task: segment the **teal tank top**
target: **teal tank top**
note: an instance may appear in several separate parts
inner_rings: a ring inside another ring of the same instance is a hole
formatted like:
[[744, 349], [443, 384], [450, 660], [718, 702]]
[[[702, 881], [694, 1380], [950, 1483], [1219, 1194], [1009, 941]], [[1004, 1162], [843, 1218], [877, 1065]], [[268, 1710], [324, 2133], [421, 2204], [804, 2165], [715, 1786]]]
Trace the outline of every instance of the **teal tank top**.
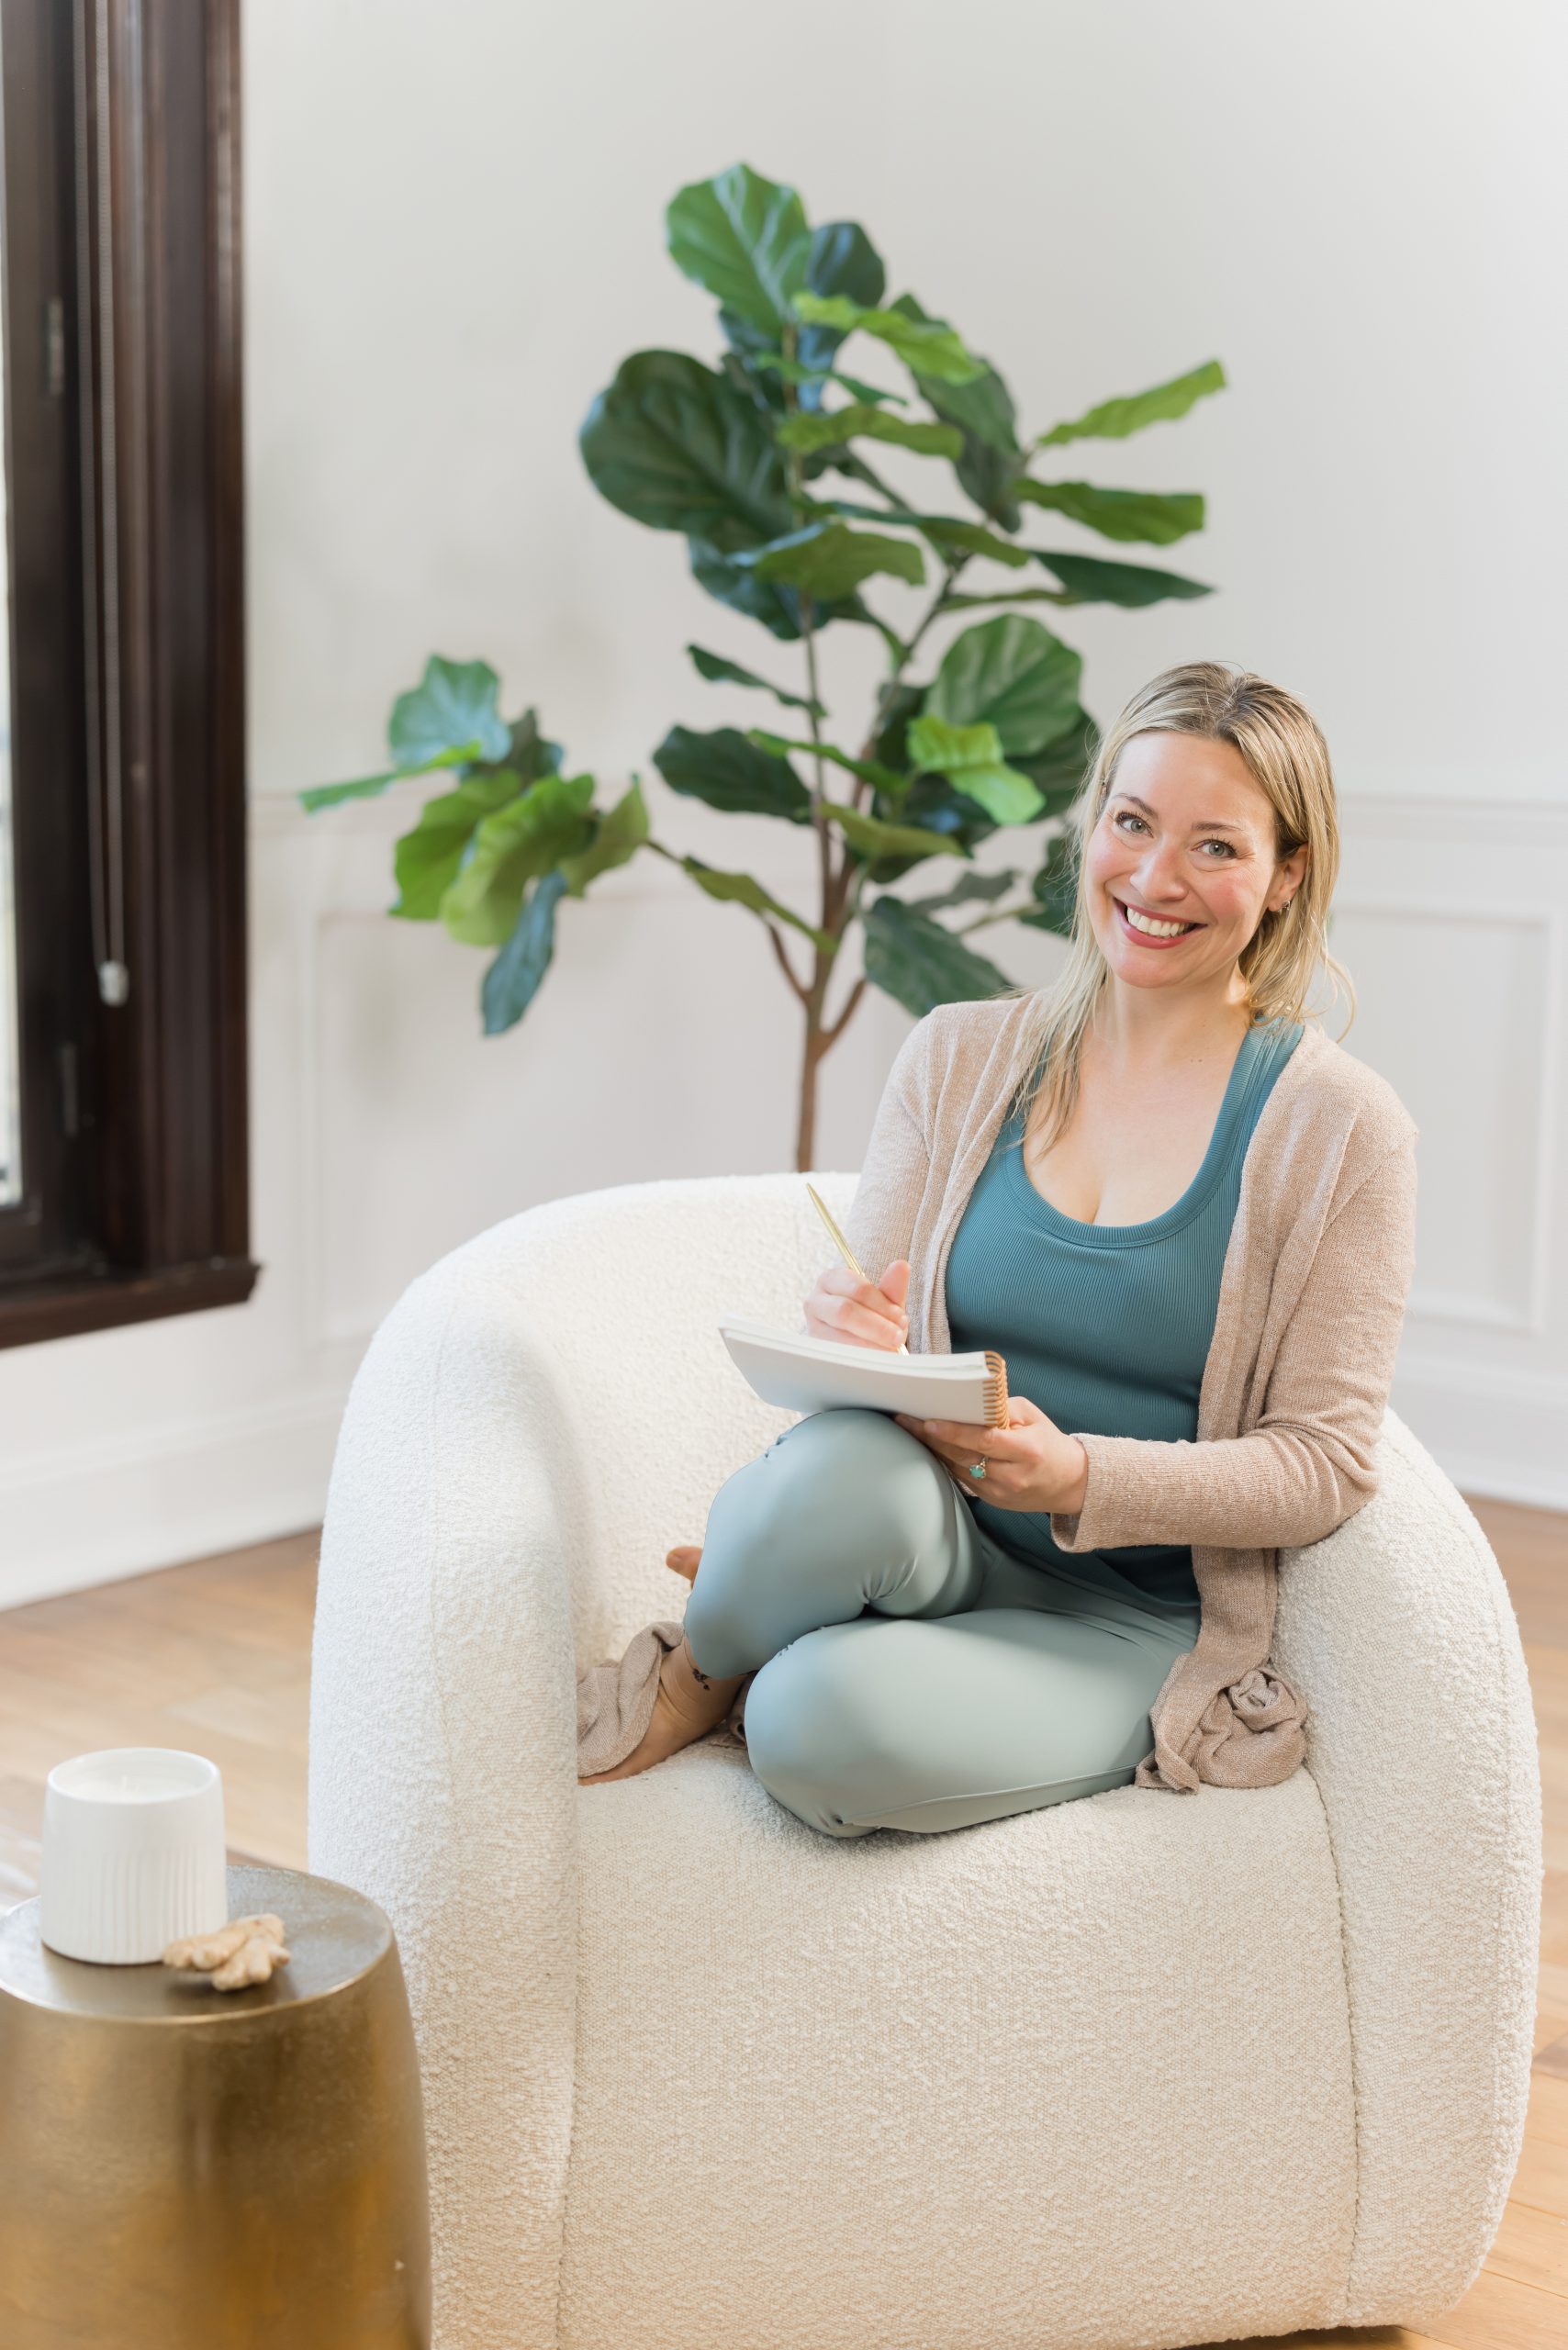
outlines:
[[[1203, 1162], [1185, 1193], [1159, 1215], [1136, 1225], [1089, 1225], [1064, 1214], [1037, 1192], [1023, 1166], [1021, 1114], [1005, 1120], [954, 1234], [946, 1271], [945, 1295], [954, 1352], [995, 1348], [1006, 1360], [1009, 1392], [1032, 1401], [1064, 1430], [1170, 1441], [1195, 1439], [1201, 1383], [1216, 1317], [1221, 1275], [1239, 1192], [1243, 1158], [1260, 1113], [1302, 1032], [1300, 1022], [1254, 1024], [1242, 1040]], [[1190, 1546], [1165, 1543], [1066, 1553], [1051, 1539], [1048, 1515], [1001, 1508], [979, 1499], [972, 1509], [976, 1523], [1010, 1556], [1154, 1610], [1196, 1609], [1198, 1595]]]

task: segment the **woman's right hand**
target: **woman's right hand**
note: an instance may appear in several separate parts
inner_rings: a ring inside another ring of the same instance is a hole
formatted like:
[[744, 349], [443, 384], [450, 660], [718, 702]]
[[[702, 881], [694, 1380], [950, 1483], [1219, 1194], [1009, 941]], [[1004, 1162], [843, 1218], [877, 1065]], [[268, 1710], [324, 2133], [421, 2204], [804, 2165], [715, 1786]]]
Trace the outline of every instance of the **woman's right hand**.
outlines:
[[908, 1259], [899, 1259], [887, 1267], [879, 1284], [862, 1280], [843, 1264], [829, 1266], [820, 1276], [803, 1305], [808, 1336], [894, 1351], [908, 1339], [908, 1317], [904, 1304], [912, 1270]]

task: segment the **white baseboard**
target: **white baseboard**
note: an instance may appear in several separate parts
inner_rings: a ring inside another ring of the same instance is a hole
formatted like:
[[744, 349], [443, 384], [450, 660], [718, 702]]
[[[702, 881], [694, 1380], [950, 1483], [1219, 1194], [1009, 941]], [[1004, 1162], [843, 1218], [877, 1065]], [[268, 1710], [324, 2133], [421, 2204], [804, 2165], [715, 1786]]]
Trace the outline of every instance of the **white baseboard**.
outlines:
[[263, 1405], [99, 1444], [84, 1441], [0, 1472], [0, 1608], [10, 1607], [275, 1538], [319, 1524], [344, 1397], [330, 1392]]

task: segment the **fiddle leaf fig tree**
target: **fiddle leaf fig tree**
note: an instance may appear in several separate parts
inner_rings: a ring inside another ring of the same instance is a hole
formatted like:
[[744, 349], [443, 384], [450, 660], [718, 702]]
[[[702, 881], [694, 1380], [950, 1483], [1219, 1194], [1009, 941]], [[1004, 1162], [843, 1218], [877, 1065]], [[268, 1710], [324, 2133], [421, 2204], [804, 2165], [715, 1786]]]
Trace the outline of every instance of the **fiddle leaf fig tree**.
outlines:
[[[997, 368], [908, 292], [889, 300], [882, 258], [857, 223], [810, 225], [799, 195], [741, 164], [678, 191], [665, 215], [668, 254], [718, 305], [714, 360], [666, 350], [634, 352], [594, 400], [578, 434], [583, 464], [599, 493], [638, 524], [684, 537], [691, 575], [706, 595], [774, 640], [758, 668], [696, 643], [687, 646], [696, 678], [749, 689], [775, 707], [772, 725], [668, 728], [652, 759], [668, 789], [723, 812], [769, 816], [816, 834], [816, 904], [790, 908], [749, 872], [724, 869], [655, 838], [638, 778], [614, 797], [543, 734], [535, 708], [503, 719], [497, 675], [487, 664], [431, 657], [420, 683], [394, 702], [384, 772], [302, 792], [308, 810], [380, 792], [400, 778], [430, 775], [441, 787], [396, 845], [397, 917], [442, 923], [455, 940], [491, 950], [480, 993], [485, 1033], [509, 1030], [528, 1011], [552, 961], [560, 906], [640, 853], [666, 857], [710, 898], [744, 909], [761, 924], [804, 1022], [796, 1164], [813, 1165], [816, 1071], [870, 985], [916, 1014], [1011, 984], [973, 936], [1005, 921], [1063, 934], [1071, 923], [1071, 879], [1062, 821], [1100, 738], [1081, 701], [1081, 659], [1035, 609], [1099, 603], [1132, 609], [1213, 592], [1183, 573], [1037, 543], [1025, 522], [1058, 515], [1114, 544], [1165, 547], [1204, 527], [1204, 498], [1049, 477], [1047, 452], [1178, 419], [1226, 381], [1217, 361], [1031, 435], [1021, 431], [1012, 394]], [[887, 656], [871, 707], [851, 720], [828, 709], [818, 660], [825, 631], [871, 631]], [[997, 871], [973, 867], [979, 845], [1005, 828], [1012, 857]], [[929, 487], [912, 498], [884, 476], [913, 460]], [[857, 923], [861, 971], [834, 989], [844, 946]], [[929, 889], [911, 897], [892, 887], [930, 862]]]

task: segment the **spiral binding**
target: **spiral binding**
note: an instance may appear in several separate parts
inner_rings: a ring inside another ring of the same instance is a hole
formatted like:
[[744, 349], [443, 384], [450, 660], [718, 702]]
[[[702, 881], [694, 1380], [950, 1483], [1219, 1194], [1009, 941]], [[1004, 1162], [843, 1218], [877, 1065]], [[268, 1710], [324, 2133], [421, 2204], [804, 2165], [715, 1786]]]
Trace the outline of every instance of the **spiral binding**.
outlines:
[[987, 1375], [982, 1392], [986, 1424], [1004, 1427], [1008, 1423], [1008, 1397], [1006, 1366], [1003, 1357], [996, 1350], [985, 1349]]

